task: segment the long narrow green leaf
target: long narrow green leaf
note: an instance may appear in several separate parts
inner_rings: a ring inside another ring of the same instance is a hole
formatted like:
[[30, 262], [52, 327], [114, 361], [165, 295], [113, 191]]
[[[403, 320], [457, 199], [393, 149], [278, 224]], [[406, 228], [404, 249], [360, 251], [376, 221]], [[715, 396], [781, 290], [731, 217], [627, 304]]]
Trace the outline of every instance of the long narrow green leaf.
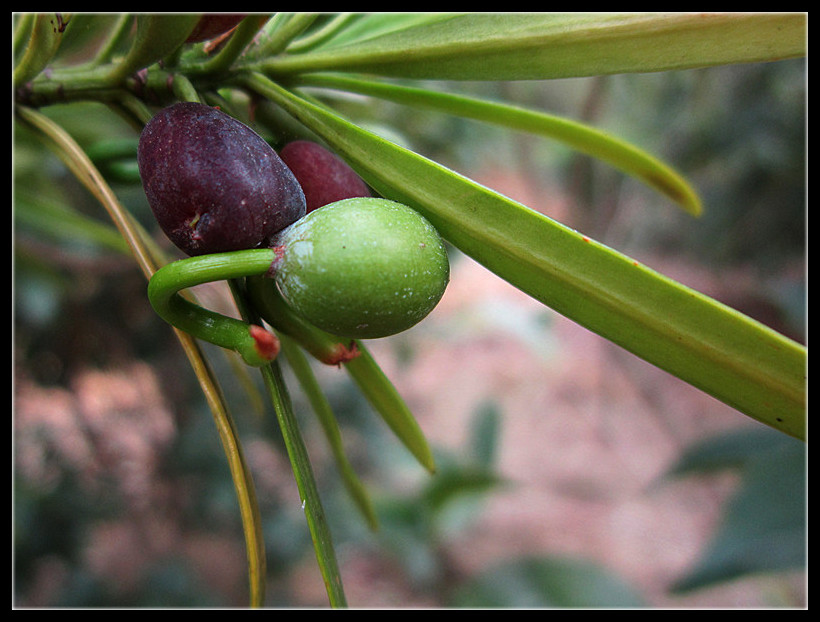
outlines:
[[345, 368], [373, 408], [422, 465], [431, 473], [436, 471], [435, 460], [431, 449], [418, 422], [392, 383], [366, 348], [362, 342], [358, 342], [359, 356], [345, 363]]
[[271, 397], [293, 470], [317, 558], [330, 604], [333, 608], [342, 608], [347, 606], [346, 600], [327, 518], [324, 512], [313, 475], [309, 457], [291, 405], [290, 399], [277, 360], [261, 368], [265, 383]]
[[330, 404], [312, 370], [307, 358], [296, 342], [283, 334], [279, 334], [281, 345], [288, 362], [319, 420], [333, 455], [341, 478], [351, 498], [371, 529], [376, 530], [378, 526], [378, 520], [367, 490], [357, 475], [345, 452], [340, 430]]
[[499, 276], [569, 318], [756, 419], [796, 437], [805, 438], [805, 397], [806, 349], [748, 317], [674, 281], [597, 242], [417, 154], [393, 144], [292, 93], [263, 76], [256, 74], [246, 77], [246, 86], [276, 103], [325, 140], [361, 174], [369, 184], [386, 197], [412, 206], [425, 215], [446, 239]]
[[676, 202], [688, 212], [697, 215], [701, 213], [701, 202], [696, 192], [679, 173], [650, 154], [633, 145], [595, 128], [572, 120], [499, 102], [485, 101], [474, 98], [420, 88], [410, 87], [331, 74], [311, 74], [298, 79], [298, 84], [328, 87], [377, 97], [398, 103], [422, 107], [494, 124], [521, 131], [540, 135], [560, 141], [576, 150], [606, 162], [625, 173], [639, 179]]
[[431, 79], [473, 80], [512, 80], [559, 78], [619, 73], [664, 71], [742, 62], [758, 62], [802, 56], [807, 53], [806, 15], [799, 13], [503, 13], [470, 13], [452, 15], [368, 38], [358, 38], [346, 45], [327, 46], [305, 54], [285, 55], [268, 59], [261, 65], [262, 69], [279, 75], [330, 70], [370, 73], [386, 76]]

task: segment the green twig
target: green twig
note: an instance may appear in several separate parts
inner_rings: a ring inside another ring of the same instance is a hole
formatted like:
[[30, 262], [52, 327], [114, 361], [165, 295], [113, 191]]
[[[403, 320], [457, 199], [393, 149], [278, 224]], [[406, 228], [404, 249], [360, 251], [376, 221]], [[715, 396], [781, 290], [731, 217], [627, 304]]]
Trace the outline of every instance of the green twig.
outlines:
[[[270, 397], [284, 441], [296, 482], [317, 559], [331, 607], [342, 608], [347, 606], [346, 600], [330, 531], [318, 491], [306, 446], [293, 411], [291, 399], [283, 378], [278, 361], [273, 361], [261, 367], [263, 380]], [[261, 320], [247, 299], [238, 283], [233, 279], [230, 284], [236, 302], [242, 316], [248, 323], [259, 324]]]
[[342, 480], [356, 506], [372, 530], [378, 529], [378, 519], [366, 489], [359, 479], [345, 453], [340, 430], [329, 403], [310, 366], [308, 359], [296, 342], [281, 333], [279, 336], [283, 352], [288, 362], [319, 420], [332, 452]]

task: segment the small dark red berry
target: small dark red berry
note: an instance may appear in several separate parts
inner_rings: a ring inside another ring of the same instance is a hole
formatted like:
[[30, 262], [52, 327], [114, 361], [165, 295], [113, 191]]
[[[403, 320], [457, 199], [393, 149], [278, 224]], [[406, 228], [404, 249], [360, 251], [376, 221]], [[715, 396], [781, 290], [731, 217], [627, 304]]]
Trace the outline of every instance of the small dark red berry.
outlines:
[[299, 140], [287, 144], [280, 151], [280, 156], [302, 186], [306, 200], [306, 209], [308, 213], [320, 207], [343, 199], [361, 197], [370, 197], [371, 193], [367, 185], [345, 161], [319, 144], [309, 141]]
[[240, 23], [246, 16], [246, 14], [205, 14], [200, 19], [186, 40], [186, 43], [192, 43], [205, 41], [227, 32]]

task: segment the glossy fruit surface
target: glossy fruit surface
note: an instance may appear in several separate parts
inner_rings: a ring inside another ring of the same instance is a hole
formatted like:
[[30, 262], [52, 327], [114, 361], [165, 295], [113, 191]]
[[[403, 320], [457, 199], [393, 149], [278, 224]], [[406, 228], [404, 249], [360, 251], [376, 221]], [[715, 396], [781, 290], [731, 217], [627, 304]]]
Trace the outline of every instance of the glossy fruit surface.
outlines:
[[343, 199], [372, 196], [368, 186], [348, 164], [338, 156], [317, 143], [304, 140], [289, 142], [280, 150], [279, 155], [297, 178], [305, 194], [307, 212]]
[[227, 32], [240, 23], [247, 14], [223, 14], [204, 14], [200, 19], [186, 40], [187, 43], [201, 42], [210, 39]]
[[295, 312], [316, 326], [335, 335], [352, 338], [376, 338], [395, 334], [410, 328], [429, 314], [442, 297], [449, 279], [449, 262], [443, 242], [432, 225], [412, 208], [389, 200], [369, 197], [342, 200], [317, 209], [281, 232], [274, 240], [278, 257], [273, 266], [274, 277], [282, 296]]
[[197, 103], [178, 103], [161, 110], [147, 123], [140, 137], [138, 159], [140, 174], [148, 201], [161, 228], [176, 246], [189, 255], [195, 255], [253, 248], [265, 245], [274, 234], [303, 216], [305, 212], [304, 194], [294, 176], [267, 142], [246, 125], [215, 108]]

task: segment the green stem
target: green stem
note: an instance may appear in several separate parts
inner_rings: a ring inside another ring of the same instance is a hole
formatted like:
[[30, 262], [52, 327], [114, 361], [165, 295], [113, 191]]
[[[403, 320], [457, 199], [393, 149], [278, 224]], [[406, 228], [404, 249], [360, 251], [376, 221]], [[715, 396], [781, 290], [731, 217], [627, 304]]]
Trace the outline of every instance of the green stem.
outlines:
[[298, 344], [284, 334], [280, 334], [281, 345], [288, 362], [319, 420], [332, 452], [343, 483], [357, 508], [361, 513], [372, 530], [378, 529], [378, 520], [366, 488], [359, 479], [346, 455], [339, 426], [334, 416], [330, 403], [323, 392], [306, 356]]
[[268, 24], [265, 30], [269, 37], [256, 48], [250, 51], [251, 55], [258, 58], [267, 58], [278, 54], [284, 50], [293, 39], [299, 35], [306, 29], [320, 16], [316, 13], [306, 13], [286, 14], [282, 13], [275, 16]]
[[278, 353], [279, 345], [274, 335], [260, 326], [255, 325], [208, 310], [183, 298], [178, 291], [212, 281], [232, 279], [265, 272], [269, 269], [275, 253], [269, 249], [255, 249], [243, 251], [206, 255], [184, 259], [165, 265], [154, 274], [149, 282], [148, 297], [155, 311], [170, 324], [195, 337], [225, 348], [237, 351], [248, 365], [259, 367], [273, 360]]
[[[291, 464], [317, 559], [331, 607], [342, 608], [347, 606], [330, 530], [318, 491], [309, 456], [294, 413], [290, 396], [281, 373], [281, 368], [276, 360], [260, 367], [265, 386], [270, 396]], [[232, 279], [231, 286], [235, 300], [242, 316], [249, 322], [257, 324], [262, 323], [253, 305], [237, 282]]]

